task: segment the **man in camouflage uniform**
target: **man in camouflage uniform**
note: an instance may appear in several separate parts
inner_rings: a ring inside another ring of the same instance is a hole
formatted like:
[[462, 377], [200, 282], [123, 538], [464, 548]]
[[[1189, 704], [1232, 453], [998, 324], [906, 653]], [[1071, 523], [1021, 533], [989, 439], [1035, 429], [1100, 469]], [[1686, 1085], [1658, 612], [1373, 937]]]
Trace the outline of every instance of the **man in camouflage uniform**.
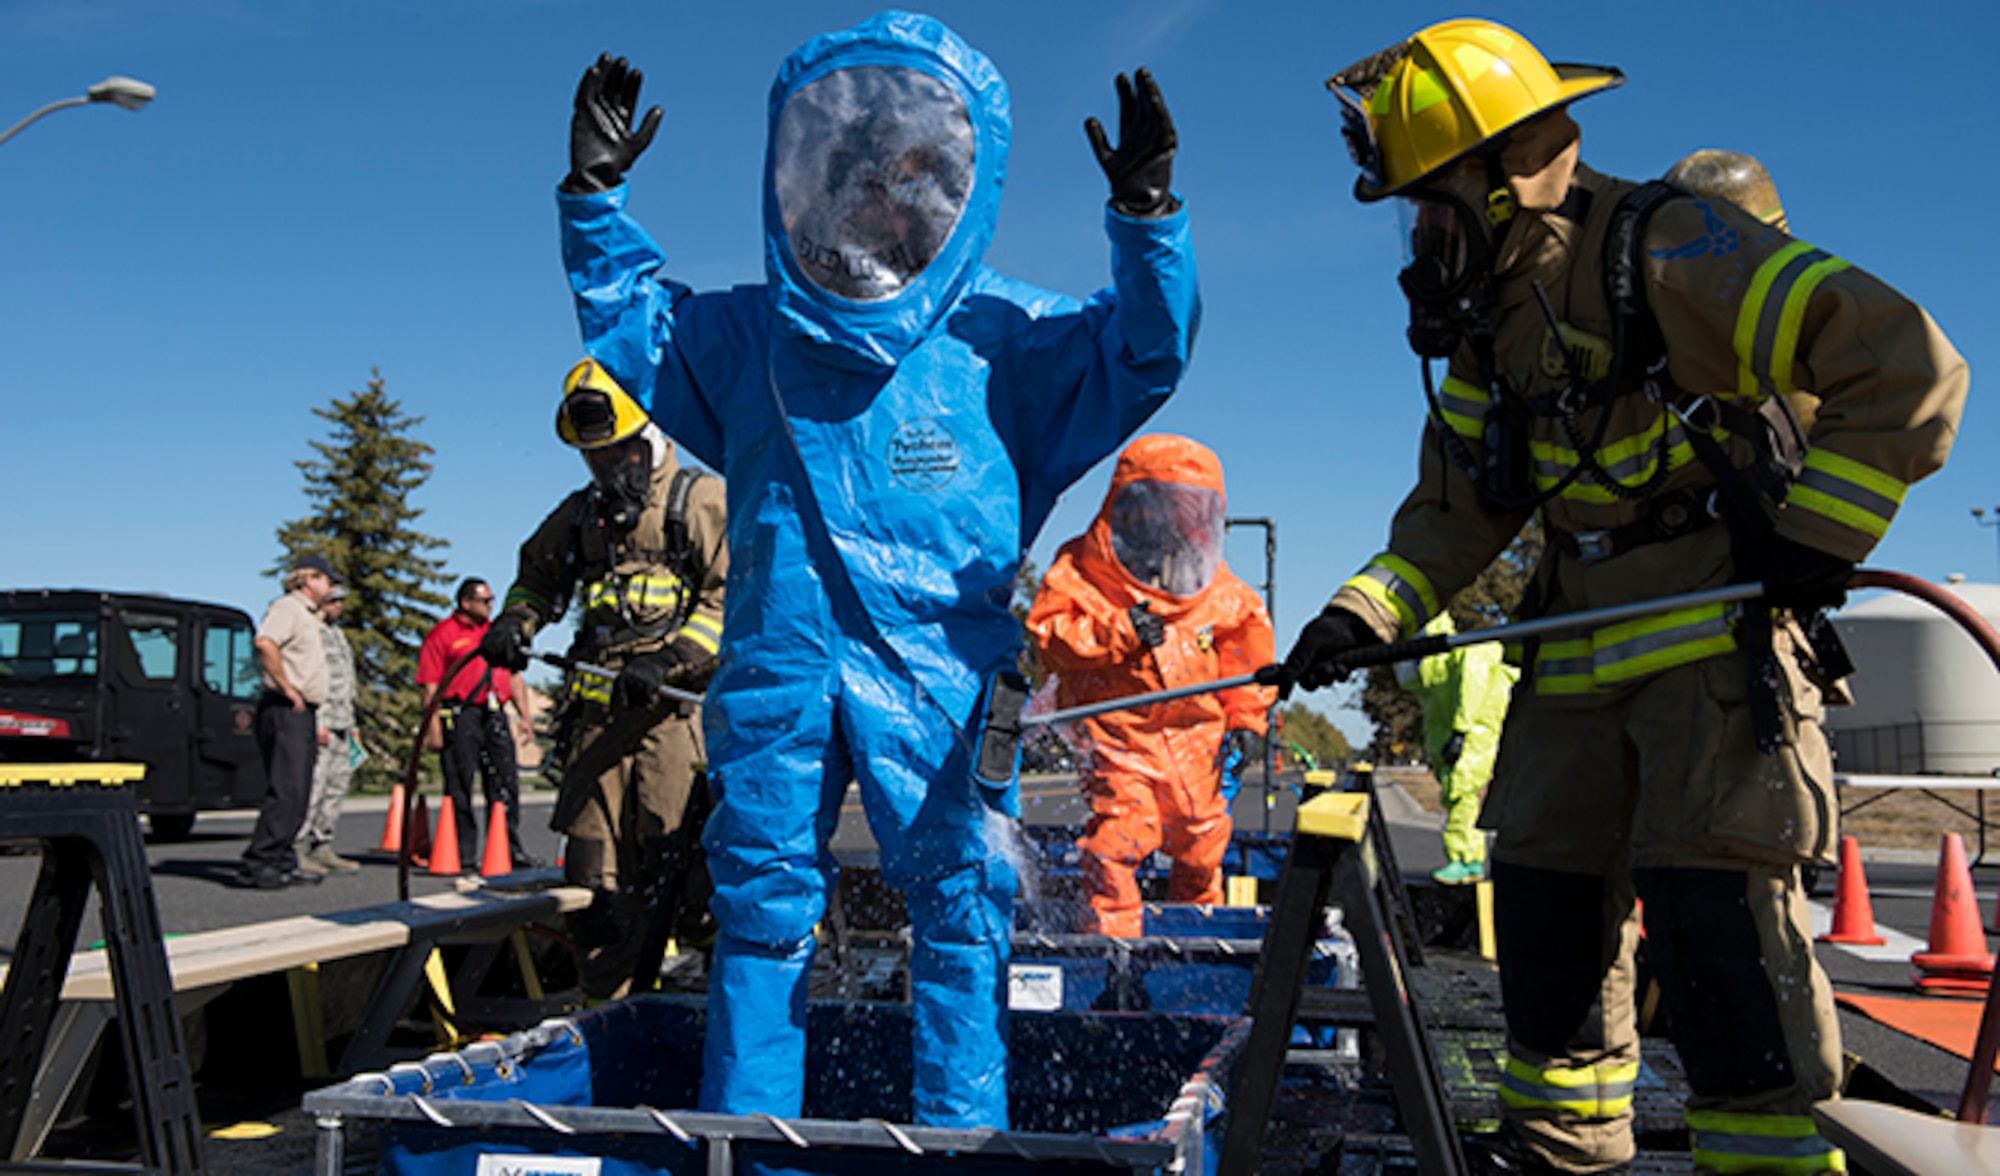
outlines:
[[564, 616], [573, 593], [582, 611], [570, 659], [611, 673], [571, 669], [563, 699], [557, 755], [563, 783], [552, 825], [569, 836], [564, 868], [567, 881], [594, 891], [592, 906], [568, 919], [584, 989], [591, 997], [608, 998], [650, 985], [665, 935], [676, 932], [684, 943], [706, 935], [709, 884], [698, 843], [708, 808], [699, 707], [658, 694], [661, 685], [699, 694], [705, 687], [720, 646], [727, 561], [724, 494], [720, 479], [681, 466], [672, 445], [603, 369], [588, 359], [570, 372], [556, 426], [561, 440], [584, 453], [593, 482], [564, 499], [521, 547], [518, 574], [481, 651], [496, 666], [523, 666], [534, 632]]
[[[1639, 1047], [1632, 1000], [1635, 890], [1693, 1095], [1684, 1111], [1699, 1172], [1841, 1171], [1842, 1154], [1816, 1132], [1810, 1106], [1838, 1092], [1841, 1058], [1830, 988], [1814, 961], [1799, 865], [1827, 858], [1837, 815], [1820, 702], [1841, 661], [1821, 617], [1887, 529], [1908, 487], [1945, 461], [1969, 382], [1964, 362], [1922, 309], [1878, 280], [1729, 203], [1605, 177], [1582, 165], [1570, 103], [1623, 81], [1615, 69], [1549, 64], [1532, 44], [1492, 22], [1460, 19], [1432, 27], [1336, 76], [1364, 200], [1409, 198], [1410, 263], [1401, 276], [1430, 405], [1418, 484], [1393, 519], [1388, 550], [1370, 560], [1304, 631], [1275, 680], [1314, 689], [1342, 675], [1345, 654], [1416, 633], [1540, 511], [1552, 542], [1523, 611], [1556, 615], [1757, 580], [1767, 593], [1753, 605], [1685, 607], [1528, 647], [1481, 824], [1497, 831], [1491, 870], [1508, 1041], [1501, 1082], [1509, 1137], [1488, 1158], [1508, 1170], [1606, 1172], [1630, 1163]], [[1450, 361], [1442, 387], [1430, 387], [1430, 359]]]
[[353, 748], [357, 746], [356, 669], [351, 647], [338, 625], [347, 591], [344, 585], [335, 584], [320, 607], [328, 677], [327, 701], [317, 712], [319, 747], [306, 819], [294, 844], [301, 871], [316, 874], [356, 872], [359, 864], [336, 853], [333, 843], [351, 776]]

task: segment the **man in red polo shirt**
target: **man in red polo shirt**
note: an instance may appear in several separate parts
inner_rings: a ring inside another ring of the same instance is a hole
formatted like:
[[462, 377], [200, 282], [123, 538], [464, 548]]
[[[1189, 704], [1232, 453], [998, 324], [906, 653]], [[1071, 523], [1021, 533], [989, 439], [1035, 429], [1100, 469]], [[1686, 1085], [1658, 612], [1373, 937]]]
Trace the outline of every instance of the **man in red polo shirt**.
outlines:
[[509, 845], [514, 868], [528, 868], [541, 864], [525, 851], [519, 837], [519, 789], [514, 737], [502, 709], [507, 698], [514, 698], [523, 735], [531, 735], [525, 680], [475, 656], [445, 685], [445, 672], [463, 655], [477, 648], [490, 625], [494, 594], [485, 580], [468, 577], [457, 588], [455, 610], [428, 633], [420, 650], [417, 679], [427, 706], [443, 684], [444, 700], [425, 730], [425, 747], [441, 753], [446, 794], [454, 805], [461, 860], [476, 870], [482, 852], [471, 802], [471, 781], [477, 770], [487, 802], [502, 801], [506, 806]]

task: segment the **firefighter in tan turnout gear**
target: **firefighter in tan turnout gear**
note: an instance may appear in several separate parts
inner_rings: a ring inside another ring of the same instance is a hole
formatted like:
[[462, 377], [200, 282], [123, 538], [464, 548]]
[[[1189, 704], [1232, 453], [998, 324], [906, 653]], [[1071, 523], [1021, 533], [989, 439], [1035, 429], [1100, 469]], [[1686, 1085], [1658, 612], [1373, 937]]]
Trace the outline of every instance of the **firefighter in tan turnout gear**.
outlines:
[[564, 867], [567, 880], [595, 892], [592, 905], [568, 919], [584, 990], [604, 999], [652, 984], [667, 937], [678, 933], [683, 943], [706, 936], [709, 882], [698, 844], [708, 808], [699, 708], [658, 694], [663, 684], [699, 694], [705, 687], [720, 648], [727, 561], [724, 494], [720, 479], [681, 466], [669, 441], [600, 366], [586, 359], [570, 372], [556, 423], [560, 438], [584, 453], [593, 481], [564, 500], [521, 547], [518, 575], [481, 651], [494, 665], [524, 665], [534, 632], [565, 615], [573, 594], [581, 609], [570, 659], [612, 672], [610, 676], [571, 668], [559, 708], [557, 754], [563, 778], [552, 826], [569, 836]]
[[[1485, 20], [1440, 23], [1334, 77], [1364, 202], [1402, 197], [1408, 264], [1400, 276], [1429, 403], [1418, 484], [1394, 516], [1387, 551], [1371, 559], [1304, 631], [1273, 680], [1314, 689], [1342, 676], [1341, 654], [1416, 633], [1540, 511], [1552, 542], [1522, 612], [1552, 615], [1760, 579], [1768, 594], [1755, 608], [1686, 608], [1521, 649], [1523, 667], [1481, 824], [1497, 831], [1492, 864], [1508, 1047], [1501, 1080], [1507, 1128], [1482, 1155], [1499, 1170], [1612, 1171], [1633, 1158], [1632, 1097], [1640, 1059], [1632, 996], [1635, 890], [1693, 1096], [1685, 1109], [1696, 1168], [1716, 1173], [1842, 1171], [1844, 1157], [1814, 1131], [1811, 1103], [1835, 1095], [1842, 1060], [1829, 986], [1814, 962], [1798, 866], [1827, 858], [1837, 813], [1820, 717], [1823, 685], [1846, 669], [1822, 615], [1889, 525], [1908, 487], [1946, 459], [1967, 388], [1967, 367], [1923, 310], [1876, 279], [1726, 202], [1605, 177], [1582, 165], [1570, 103], [1620, 84], [1616, 69], [1549, 64], [1527, 40]], [[1431, 360], [1449, 361], [1442, 385], [1432, 386]]]

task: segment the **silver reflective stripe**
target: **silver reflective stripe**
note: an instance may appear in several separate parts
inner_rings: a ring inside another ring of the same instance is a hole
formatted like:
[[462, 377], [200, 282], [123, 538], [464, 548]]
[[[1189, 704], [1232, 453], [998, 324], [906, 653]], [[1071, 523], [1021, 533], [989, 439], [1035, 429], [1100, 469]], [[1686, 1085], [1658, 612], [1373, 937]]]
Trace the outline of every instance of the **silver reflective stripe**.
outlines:
[[1730, 617], [1725, 611], [1697, 622], [1639, 635], [1598, 650], [1594, 659], [1597, 665], [1607, 666], [1637, 659], [1662, 650], [1730, 633]]
[[1430, 613], [1420, 591], [1392, 570], [1378, 563], [1372, 563], [1360, 574], [1375, 580], [1407, 607], [1411, 616], [1415, 618], [1414, 624], [1419, 627], [1430, 619]]
[[1636, 1081], [1587, 1084], [1572, 1087], [1534, 1083], [1511, 1072], [1502, 1070], [1500, 1086], [1528, 1101], [1543, 1104], [1561, 1104], [1591, 1102], [1601, 1105], [1608, 1102], [1630, 1099], [1634, 1094]]
[[1813, 247], [1801, 252], [1786, 262], [1769, 286], [1760, 307], [1749, 359], [1751, 370], [1768, 395], [1774, 391], [1772, 370], [1773, 354], [1782, 318], [1791, 290], [1801, 276], [1814, 265], [1830, 259], [1831, 255]]
[[1570, 658], [1538, 658], [1536, 666], [1537, 676], [1572, 676], [1588, 678], [1592, 676], [1595, 664], [1594, 658], [1587, 656]]
[[1708, 1152], [1771, 1159], [1809, 1159], [1831, 1154], [1836, 1150], [1833, 1145], [1817, 1134], [1795, 1137], [1738, 1134], [1695, 1129], [1691, 1132], [1694, 1153]]
[[1896, 500], [1808, 464], [1802, 471], [1797, 484], [1817, 491], [1835, 499], [1848, 503], [1885, 521], [1893, 519], [1901, 504]]

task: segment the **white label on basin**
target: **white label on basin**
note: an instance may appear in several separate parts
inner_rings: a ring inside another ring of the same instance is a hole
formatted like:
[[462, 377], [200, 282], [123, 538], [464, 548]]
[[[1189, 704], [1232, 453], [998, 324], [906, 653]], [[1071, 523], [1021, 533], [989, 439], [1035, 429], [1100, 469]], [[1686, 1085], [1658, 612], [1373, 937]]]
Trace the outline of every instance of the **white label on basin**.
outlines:
[[601, 1159], [597, 1157], [559, 1156], [547, 1156], [520, 1154], [480, 1154], [475, 1176], [601, 1176]]
[[1009, 1009], [1021, 1011], [1059, 1011], [1063, 1006], [1063, 976], [1060, 966], [1044, 964], [1009, 964]]

